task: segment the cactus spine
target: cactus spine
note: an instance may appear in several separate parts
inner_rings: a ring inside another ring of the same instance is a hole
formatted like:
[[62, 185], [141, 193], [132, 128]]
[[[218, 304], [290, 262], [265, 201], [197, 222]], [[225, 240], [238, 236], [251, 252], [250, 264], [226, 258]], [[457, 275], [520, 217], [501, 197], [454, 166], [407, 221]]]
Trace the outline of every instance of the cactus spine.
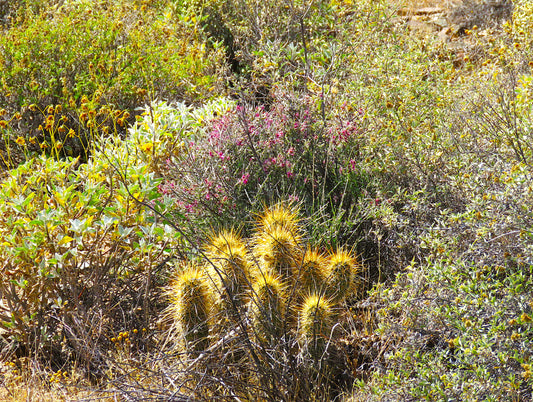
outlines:
[[303, 295], [313, 293], [320, 294], [323, 292], [327, 274], [327, 260], [323, 254], [316, 248], [308, 248], [304, 255], [302, 263], [297, 275], [296, 282], [300, 289], [300, 294]]
[[346, 298], [350, 291], [353, 291], [355, 287], [358, 264], [356, 259], [352, 255], [351, 253], [341, 248], [330, 256], [327, 272], [328, 296], [337, 303], [341, 302]]
[[299, 337], [303, 348], [310, 352], [314, 358], [320, 358], [325, 349], [326, 343], [330, 336], [331, 330], [333, 326], [334, 317], [332, 304], [321, 295], [314, 294], [310, 294], [304, 301], [301, 307], [299, 315]]
[[287, 297], [284, 284], [277, 275], [266, 272], [258, 276], [255, 281], [253, 288], [253, 296], [250, 305], [251, 318], [254, 332], [258, 339], [270, 343], [277, 340], [282, 335], [283, 327], [283, 322], [286, 312], [286, 301]]
[[203, 350], [208, 346], [209, 322], [213, 300], [207, 279], [201, 269], [194, 265], [189, 265], [177, 277], [173, 283], [169, 292], [170, 300], [170, 310], [174, 318], [179, 333], [185, 342], [185, 346], [188, 351], [198, 351]]

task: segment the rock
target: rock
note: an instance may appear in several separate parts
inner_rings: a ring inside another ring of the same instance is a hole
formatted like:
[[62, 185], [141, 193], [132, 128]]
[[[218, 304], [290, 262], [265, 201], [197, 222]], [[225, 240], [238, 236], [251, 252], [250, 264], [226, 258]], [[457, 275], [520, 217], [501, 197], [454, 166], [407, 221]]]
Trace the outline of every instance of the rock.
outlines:
[[434, 28], [432, 24], [425, 21], [420, 20], [415, 17], [415, 18], [410, 19], [408, 23], [408, 26], [410, 30], [420, 34], [431, 34], [434, 30]]
[[426, 8], [421, 8], [414, 10], [413, 14], [416, 15], [431, 15], [435, 14], [442, 13], [445, 11], [443, 8], [439, 7], [424, 7]]
[[450, 27], [443, 27], [445, 28], [441, 29], [437, 36], [439, 41], [444, 42], [448, 42], [450, 39]]

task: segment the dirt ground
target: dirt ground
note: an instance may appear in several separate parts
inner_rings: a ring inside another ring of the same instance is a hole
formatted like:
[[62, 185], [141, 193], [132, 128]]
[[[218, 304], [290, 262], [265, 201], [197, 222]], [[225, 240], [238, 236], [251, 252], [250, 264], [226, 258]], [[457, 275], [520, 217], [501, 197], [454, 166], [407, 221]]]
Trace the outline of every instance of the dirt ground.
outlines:
[[407, 9], [414, 10], [421, 8], [442, 8], [448, 10], [460, 4], [462, 2], [459, 0], [390, 0], [391, 3]]

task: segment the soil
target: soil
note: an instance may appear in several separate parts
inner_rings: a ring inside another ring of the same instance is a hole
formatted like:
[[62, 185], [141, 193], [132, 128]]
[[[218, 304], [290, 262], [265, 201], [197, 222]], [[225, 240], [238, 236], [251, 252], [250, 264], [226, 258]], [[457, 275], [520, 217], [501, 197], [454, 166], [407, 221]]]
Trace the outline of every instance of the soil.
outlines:
[[398, 8], [399, 22], [405, 22], [407, 26], [415, 35], [424, 36], [434, 36], [439, 40], [447, 43], [465, 35], [467, 29], [490, 29], [498, 27], [502, 22], [511, 18], [513, 5], [511, 0], [394, 0], [390, 0], [391, 4]]

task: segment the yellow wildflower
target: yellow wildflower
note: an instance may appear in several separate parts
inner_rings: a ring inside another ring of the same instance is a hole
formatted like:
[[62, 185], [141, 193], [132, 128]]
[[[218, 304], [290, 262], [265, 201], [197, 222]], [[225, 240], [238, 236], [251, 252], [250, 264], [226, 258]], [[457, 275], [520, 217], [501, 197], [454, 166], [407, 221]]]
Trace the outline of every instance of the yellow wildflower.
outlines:
[[143, 152], [147, 153], [152, 152], [153, 148], [153, 143], [149, 142], [150, 143], [145, 143], [140, 146], [140, 148]]

